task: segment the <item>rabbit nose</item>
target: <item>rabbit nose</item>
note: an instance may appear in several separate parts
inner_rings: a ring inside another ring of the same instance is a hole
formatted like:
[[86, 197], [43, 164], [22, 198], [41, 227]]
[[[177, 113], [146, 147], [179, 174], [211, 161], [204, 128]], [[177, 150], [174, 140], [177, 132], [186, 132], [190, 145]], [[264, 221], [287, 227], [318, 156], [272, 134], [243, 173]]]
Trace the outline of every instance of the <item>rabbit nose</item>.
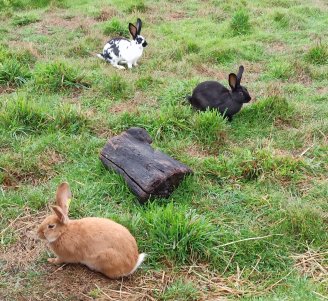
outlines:
[[143, 47], [146, 47], [148, 44], [145, 40], [142, 44]]
[[38, 237], [41, 239], [45, 239], [45, 236], [41, 229], [38, 229], [37, 232]]

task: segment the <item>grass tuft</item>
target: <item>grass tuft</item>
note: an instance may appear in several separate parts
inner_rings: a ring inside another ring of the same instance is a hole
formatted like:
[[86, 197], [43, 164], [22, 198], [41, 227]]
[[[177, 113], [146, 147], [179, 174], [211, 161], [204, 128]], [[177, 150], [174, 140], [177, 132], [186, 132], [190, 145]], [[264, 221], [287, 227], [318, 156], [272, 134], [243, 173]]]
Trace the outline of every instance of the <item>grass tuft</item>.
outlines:
[[241, 121], [241, 122], [245, 123], [247, 119], [251, 124], [256, 123], [258, 126], [263, 127], [266, 125], [270, 125], [275, 122], [278, 121], [288, 122], [293, 120], [296, 113], [294, 105], [285, 98], [276, 96], [271, 96], [255, 103], [251, 106], [246, 107], [239, 115], [244, 117]]
[[240, 10], [236, 11], [232, 17], [230, 24], [230, 27], [234, 36], [241, 35], [245, 35], [251, 32], [251, 25], [249, 19], [249, 15], [247, 11], [243, 9], [238, 9]]
[[106, 22], [103, 31], [103, 33], [108, 36], [112, 36], [129, 37], [130, 34], [128, 28], [128, 24], [122, 23], [119, 19], [115, 18], [112, 18], [110, 21]]
[[216, 49], [211, 51], [208, 55], [211, 61], [215, 62], [219, 64], [228, 64], [234, 61], [235, 60], [237, 55], [238, 55], [238, 50], [237, 50], [233, 48], [219, 48], [221, 49]]
[[299, 203], [294, 203], [287, 206], [285, 213], [284, 221], [281, 226], [282, 230], [288, 233], [293, 235], [297, 240], [301, 241], [305, 244], [313, 243], [318, 246], [321, 246], [321, 242], [328, 239], [328, 237], [325, 226], [325, 222], [320, 208], [311, 207], [307, 204], [303, 205]]
[[273, 19], [276, 24], [281, 28], [287, 28], [289, 25], [289, 19], [287, 15], [281, 12], [275, 12], [273, 16]]
[[211, 145], [216, 142], [222, 142], [224, 139], [227, 131], [227, 127], [226, 120], [222, 116], [217, 110], [208, 110], [206, 111], [195, 114], [194, 123], [193, 121], [194, 126], [194, 130], [196, 139], [205, 145]]
[[286, 61], [283, 61], [278, 60], [270, 62], [267, 73], [265, 76], [265, 77], [270, 78], [283, 80], [287, 80], [293, 76], [294, 74], [294, 69], [290, 62]]
[[0, 126], [7, 129], [12, 135], [16, 136], [20, 134], [50, 132], [54, 132], [61, 131], [73, 134], [76, 134], [88, 128], [89, 121], [84, 115], [72, 106], [66, 105], [60, 105], [55, 109], [51, 109], [47, 106], [40, 107], [35, 101], [22, 97], [18, 97], [17, 99], [11, 100], [5, 105], [2, 108], [0, 112]]
[[144, 91], [149, 89], [156, 85], [157, 84], [159, 84], [159, 81], [153, 78], [153, 77], [149, 75], [147, 76], [143, 76], [139, 78], [135, 81], [135, 87], [139, 89]]
[[150, 250], [152, 261], [167, 259], [175, 263], [184, 264], [191, 264], [197, 261], [209, 259], [211, 255], [211, 248], [216, 244], [218, 235], [217, 227], [210, 222], [207, 218], [198, 214], [186, 206], [180, 206], [170, 203], [163, 207], [155, 204], [150, 204], [142, 213], [142, 225], [140, 225], [141, 237], [144, 237], [144, 246], [152, 246]]
[[14, 17], [12, 21], [12, 24], [15, 26], [24, 26], [40, 21], [39, 17], [38, 17], [35, 15], [29, 14], [25, 14], [27, 15], [19, 15]]
[[189, 281], [184, 281], [183, 279], [180, 279], [176, 280], [172, 283], [162, 292], [156, 296], [157, 300], [164, 301], [172, 300], [179, 301], [186, 301], [184, 300], [192, 301], [196, 301], [200, 299], [200, 294], [197, 288], [193, 283]]
[[217, 177], [221, 181], [228, 181], [245, 182], [258, 180], [263, 181], [275, 182], [280, 181], [286, 183], [293, 181], [296, 182], [300, 181], [304, 178], [303, 174], [305, 174], [309, 168], [305, 162], [296, 158], [289, 156], [278, 156], [266, 149], [245, 150], [241, 149], [236, 151], [228, 157], [222, 153], [217, 159], [211, 158], [204, 160], [203, 172]]
[[34, 77], [34, 85], [36, 89], [41, 91], [48, 92], [55, 92], [68, 90], [85, 88], [90, 87], [90, 82], [87, 81], [82, 73], [80, 73], [78, 69], [63, 62], [56, 61], [58, 62], [40, 63], [36, 65], [33, 75]]
[[18, 87], [24, 84], [30, 79], [31, 75], [29, 68], [21, 63], [15, 59], [9, 59], [4, 62], [5, 63], [0, 63], [0, 85], [5, 85], [13, 87]]
[[310, 48], [305, 57], [306, 61], [310, 62], [310, 63], [318, 65], [323, 65], [328, 64], [328, 45], [320, 43], [315, 46], [311, 48]]
[[46, 116], [36, 104], [27, 100], [27, 99], [20, 97], [16, 100], [11, 100], [7, 105], [2, 108], [0, 122], [2, 127], [8, 128], [8, 130], [19, 131], [23, 132], [36, 131], [43, 128], [45, 125], [47, 118]]
[[83, 39], [78, 43], [75, 43], [72, 47], [68, 48], [66, 52], [67, 56], [71, 57], [75, 57], [77, 56], [85, 58], [90, 56], [90, 55], [94, 49], [97, 49], [101, 43], [100, 39], [96, 37], [87, 37]]
[[143, 0], [136, 0], [138, 1], [133, 1], [133, 3], [125, 10], [129, 13], [137, 12], [142, 13], [146, 12], [148, 8]]
[[23, 65], [27, 65], [34, 64], [36, 60], [36, 58], [30, 50], [28, 49], [21, 48], [17, 49], [11, 49], [10, 50], [8, 46], [2, 45], [0, 43], [0, 63], [5, 63], [11, 60], [17, 61], [18, 62]]
[[114, 74], [114, 75], [101, 82], [101, 87], [100, 89], [104, 95], [106, 95], [115, 100], [127, 99], [127, 98], [131, 97], [132, 93], [132, 90], [127, 81], [120, 75]]

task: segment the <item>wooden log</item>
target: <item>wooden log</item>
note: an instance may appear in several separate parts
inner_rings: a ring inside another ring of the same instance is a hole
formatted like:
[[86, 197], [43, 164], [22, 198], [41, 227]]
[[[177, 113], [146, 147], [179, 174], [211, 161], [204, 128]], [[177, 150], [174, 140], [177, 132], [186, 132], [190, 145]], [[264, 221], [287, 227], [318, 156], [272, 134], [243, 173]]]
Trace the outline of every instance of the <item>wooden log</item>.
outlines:
[[141, 204], [152, 197], [168, 197], [180, 183], [187, 174], [191, 174], [192, 170], [188, 167], [167, 155], [151, 147], [152, 140], [146, 130], [141, 128], [133, 127], [109, 140], [100, 153], [100, 159], [105, 166], [109, 169], [113, 169], [123, 176], [131, 190], [138, 198]]

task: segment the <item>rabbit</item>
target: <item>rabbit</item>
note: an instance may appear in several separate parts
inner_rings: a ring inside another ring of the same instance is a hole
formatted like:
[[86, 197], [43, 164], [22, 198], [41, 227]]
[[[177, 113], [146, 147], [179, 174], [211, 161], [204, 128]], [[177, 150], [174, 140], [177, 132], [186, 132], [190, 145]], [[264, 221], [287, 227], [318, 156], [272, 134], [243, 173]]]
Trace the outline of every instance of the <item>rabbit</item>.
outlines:
[[137, 66], [137, 61], [141, 56], [143, 52], [143, 48], [147, 46], [147, 43], [144, 37], [140, 35], [141, 30], [142, 26], [142, 22], [139, 17], [135, 26], [129, 22], [129, 30], [131, 34], [133, 39], [131, 41], [125, 38], [114, 38], [108, 41], [105, 46], [102, 53], [97, 54], [98, 57], [110, 63], [115, 67], [119, 69], [124, 69], [126, 68], [118, 63], [126, 63], [129, 69], [133, 66]]
[[56, 205], [52, 207], [54, 214], [45, 218], [39, 227], [37, 233], [40, 238], [47, 241], [51, 249], [58, 256], [55, 258], [49, 258], [48, 262], [55, 264], [70, 263], [80, 263], [85, 265], [91, 269], [99, 272], [110, 278], [114, 279], [130, 275], [139, 267], [144, 260], [146, 255], [145, 253], [139, 254], [137, 244], [135, 239], [127, 228], [109, 219], [104, 218], [90, 217], [74, 220], [68, 219], [68, 208], [71, 197], [71, 192], [68, 183], [64, 182], [58, 186], [56, 196]]
[[225, 87], [216, 81], [206, 81], [199, 84], [193, 91], [192, 96], [187, 96], [188, 100], [192, 106], [199, 110], [204, 111], [209, 108], [210, 109], [214, 108], [219, 110], [220, 113], [228, 118], [229, 121], [231, 121], [234, 114], [238, 113], [242, 107], [243, 103], [247, 103], [252, 99], [248, 91], [245, 87], [240, 85], [240, 82], [244, 71], [244, 67], [240, 65], [239, 70], [237, 75], [233, 73], [229, 74], [229, 84], [231, 88], [231, 92]]

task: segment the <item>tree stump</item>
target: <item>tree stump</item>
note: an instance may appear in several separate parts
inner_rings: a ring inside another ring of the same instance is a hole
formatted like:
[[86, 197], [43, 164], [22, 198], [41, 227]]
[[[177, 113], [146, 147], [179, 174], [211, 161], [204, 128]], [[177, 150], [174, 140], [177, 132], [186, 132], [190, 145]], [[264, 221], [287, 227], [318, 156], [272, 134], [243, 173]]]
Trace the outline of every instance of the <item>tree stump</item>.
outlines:
[[131, 190], [138, 198], [141, 204], [152, 197], [168, 197], [180, 183], [187, 174], [191, 174], [192, 170], [188, 167], [165, 154], [151, 147], [152, 140], [146, 130], [141, 128], [133, 127], [119, 135], [114, 137], [109, 140], [100, 153], [100, 159], [107, 168], [115, 170], [123, 176]]

